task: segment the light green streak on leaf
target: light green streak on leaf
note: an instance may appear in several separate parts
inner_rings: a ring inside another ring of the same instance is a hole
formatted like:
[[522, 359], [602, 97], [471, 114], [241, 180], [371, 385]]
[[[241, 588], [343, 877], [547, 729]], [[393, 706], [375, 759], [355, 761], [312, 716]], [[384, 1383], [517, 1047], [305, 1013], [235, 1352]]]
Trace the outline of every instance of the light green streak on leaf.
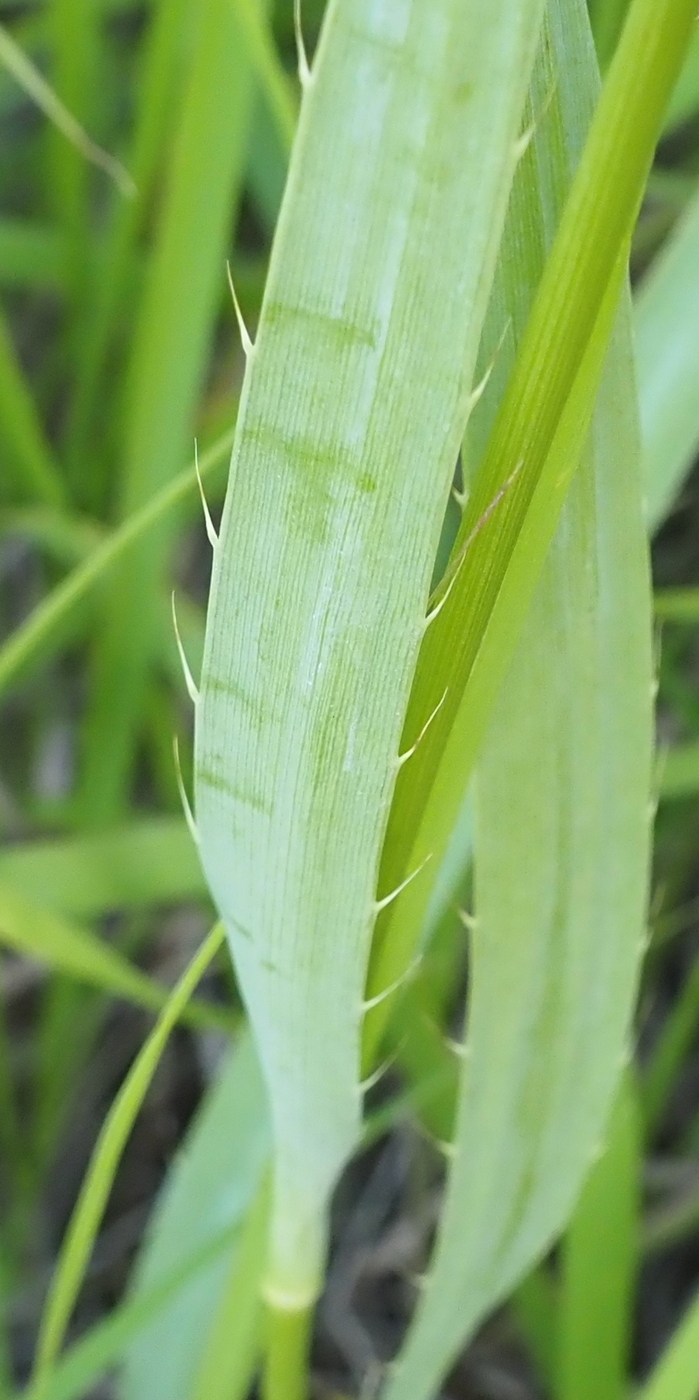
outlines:
[[[0, 648], [0, 696], [4, 693], [25, 666], [42, 658], [60, 638], [60, 629], [64, 622], [128, 551], [146, 540], [150, 532], [156, 528], [192, 493], [197, 491], [196, 473], [193, 465], [180, 473], [106, 538], [85, 561], [70, 573], [33, 611]], [[223, 435], [199, 460], [202, 479], [208, 478], [221, 463], [230, 449], [233, 438], [232, 430]]]
[[217, 925], [208, 936], [176, 985], [113, 1103], [100, 1133], [69, 1224], [42, 1318], [37, 1347], [37, 1356], [28, 1394], [31, 1400], [43, 1400], [43, 1389], [57, 1358], [84, 1275], [124, 1147], [154, 1075], [169, 1036], [203, 974], [221, 945], [224, 935], [223, 926]]
[[636, 346], [649, 528], [653, 531], [662, 523], [678, 494], [699, 446], [699, 334], [699, 195], [698, 191], [639, 289], [636, 301]]
[[636, 1264], [640, 1193], [641, 1137], [637, 1094], [630, 1074], [622, 1080], [610, 1120], [606, 1149], [588, 1175], [563, 1244], [559, 1324], [560, 1330], [559, 1382], [555, 1400], [622, 1400], [626, 1396]]
[[[607, 1117], [629, 1028], [641, 942], [647, 876], [651, 737], [649, 585], [641, 507], [628, 304], [625, 300], [615, 328], [588, 448], [569, 495], [521, 636], [491, 717], [476, 779], [476, 912], [464, 1067], [455, 1144], [434, 1267], [394, 1379], [387, 1388], [387, 1400], [422, 1400], [432, 1393], [466, 1336], [546, 1248], [566, 1221]], [[550, 5], [548, 38], [531, 101], [534, 109], [548, 90], [555, 93], [516, 181], [484, 352], [490, 355], [509, 310], [515, 341], [522, 331], [537, 272], [590, 118], [595, 90], [594, 63], [585, 6]], [[583, 365], [558, 431], [556, 476], [547, 464], [550, 491], [566, 462], [581, 454], [580, 425], [586, 422], [608, 333], [604, 326], [587, 376]], [[522, 603], [504, 580], [511, 613]], [[487, 389], [482, 408], [492, 422]]]
[[90, 835], [26, 842], [0, 850], [0, 883], [13, 886], [24, 895], [60, 912], [80, 918], [93, 918], [119, 909], [134, 909], [152, 904], [173, 903], [206, 895], [206, 886], [198, 855], [183, 818], [153, 817], [135, 820], [123, 828]]
[[256, 344], [245, 381], [219, 550], [215, 554], [200, 702], [196, 714], [196, 811], [204, 865], [230, 938], [270, 1093], [277, 1154], [269, 1290], [301, 1307], [318, 1291], [324, 1249], [324, 1207], [338, 1172], [358, 1140], [361, 1104], [358, 1081], [362, 986], [373, 921], [376, 868], [395, 776], [402, 719], [424, 621], [426, 598], [450, 481], [467, 414], [467, 397], [515, 156], [517, 134], [541, 12], [540, 0], [392, 0], [377, 9], [369, 0], [338, 0], [329, 10], [302, 110]]
[[547, 1394], [554, 1394], [557, 1373], [557, 1314], [558, 1296], [556, 1282], [546, 1264], [542, 1263], [534, 1268], [517, 1287], [510, 1301], [516, 1322], [537, 1370], [545, 1385]]
[[[127, 375], [118, 512], [124, 518], [172, 479], [191, 452], [196, 403], [205, 377], [216, 315], [225, 283], [225, 259], [244, 172], [253, 87], [249, 61], [231, 0], [211, 0], [197, 6], [188, 70], [142, 302], [139, 309]], [[125, 807], [158, 619], [157, 602], [173, 534], [169, 522], [153, 534], [144, 550], [137, 550], [111, 585], [95, 647], [91, 701], [84, 727], [84, 759], [80, 793], [85, 819], [105, 825], [118, 819]]]
[[[241, 1261], [238, 1249], [239, 1231], [260, 1188], [269, 1157], [270, 1137], [265, 1092], [250, 1035], [245, 1032], [204, 1101], [178, 1160], [170, 1173], [143, 1248], [131, 1294], [133, 1302], [149, 1295], [172, 1271], [181, 1267], [192, 1250], [216, 1239], [223, 1229], [235, 1229], [233, 1244], [180, 1292], [163, 1312], [136, 1339], [126, 1355], [119, 1400], [192, 1400], [193, 1389], [231, 1273]], [[251, 1281], [245, 1293], [244, 1306], [257, 1298], [259, 1280]], [[239, 1277], [250, 1278], [247, 1268]], [[254, 1318], [247, 1317], [254, 1333]], [[264, 1245], [257, 1253], [264, 1257]]]
[[695, 1400], [699, 1391], [699, 1295], [689, 1305], [683, 1318], [647, 1381], [636, 1391], [635, 1400]]
[[24, 954], [116, 995], [124, 996], [151, 1009], [159, 1009], [165, 994], [147, 977], [136, 970], [118, 953], [87, 930], [74, 925], [5, 884], [0, 887], [0, 942]]

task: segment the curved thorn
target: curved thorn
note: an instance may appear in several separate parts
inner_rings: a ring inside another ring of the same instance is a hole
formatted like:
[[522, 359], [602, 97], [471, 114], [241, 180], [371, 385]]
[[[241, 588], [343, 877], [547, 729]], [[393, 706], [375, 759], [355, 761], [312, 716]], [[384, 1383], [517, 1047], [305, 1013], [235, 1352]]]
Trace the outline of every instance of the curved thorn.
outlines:
[[471, 933], [476, 931], [478, 926], [478, 919], [472, 914], [465, 909], [459, 908], [457, 912], [460, 921], [465, 929]]
[[254, 349], [254, 344], [247, 329], [242, 313], [235, 289], [229, 261], [226, 264], [229, 286], [236, 316], [243, 349], [246, 358], [249, 358]]
[[423, 625], [424, 631], [434, 622], [449, 598], [471, 545], [500, 503], [524, 465], [521, 459], [476, 523], [464, 542], [448, 583], [443, 594], [439, 600], [426, 615]]
[[373, 908], [376, 915], [394, 901], [402, 892], [421, 872], [432, 857], [430, 853], [413, 872], [406, 877], [391, 893], [377, 901], [374, 902]]
[[293, 11], [294, 29], [297, 57], [299, 81], [304, 91], [308, 86], [311, 80], [311, 72], [307, 57], [303, 34], [301, 14], [301, 0], [294, 0]]
[[199, 848], [199, 837], [194, 818], [184, 784], [181, 769], [178, 736], [173, 735], [173, 747], [177, 785], [185, 817], [190, 834], [197, 848]]
[[470, 1054], [470, 1046], [464, 1041], [444, 1036], [443, 1042], [448, 1050], [458, 1058], [462, 1060], [469, 1058]]
[[357, 1088], [360, 1096], [366, 1094], [383, 1076], [394, 1064], [405, 1042], [405, 1037], [400, 1044], [382, 1064], [366, 1078], [358, 1084]]
[[186, 686], [191, 701], [196, 706], [199, 700], [199, 691], [194, 681], [185, 653], [179, 630], [176, 613], [175, 594], [174, 589], [171, 596], [172, 615], [174, 631]]
[[433, 1137], [431, 1139], [433, 1144], [443, 1157], [444, 1156], [450, 1162], [454, 1160], [457, 1154], [457, 1147], [455, 1143]]
[[217, 549], [219, 542], [219, 537], [216, 531], [209, 509], [204, 490], [203, 482], [201, 477], [198, 454], [198, 446], [196, 438], [194, 444], [194, 457], [195, 469], [203, 510], [207, 536], [210, 545], [213, 551]]
[[529, 146], [538, 128], [546, 115], [555, 95], [558, 83], [554, 77], [551, 83], [547, 94], [538, 113], [534, 117], [530, 124], [515, 141], [514, 148], [515, 163], [519, 163]]
[[532, 122], [514, 142], [513, 152], [515, 164], [519, 163], [525, 154], [529, 146], [536, 131], [536, 123]]
[[399, 755], [397, 761], [397, 765], [399, 769], [412, 757], [425, 734], [443, 705], [446, 699], [448, 692], [448, 686], [444, 692], [440, 700], [424, 724], [412, 746], [404, 753]]
[[410, 981], [415, 974], [423, 959], [423, 954], [419, 953], [411, 962], [401, 975], [376, 995], [364, 1000], [360, 1003], [361, 1015], [365, 1013], [381, 1003], [389, 997], [404, 983]]

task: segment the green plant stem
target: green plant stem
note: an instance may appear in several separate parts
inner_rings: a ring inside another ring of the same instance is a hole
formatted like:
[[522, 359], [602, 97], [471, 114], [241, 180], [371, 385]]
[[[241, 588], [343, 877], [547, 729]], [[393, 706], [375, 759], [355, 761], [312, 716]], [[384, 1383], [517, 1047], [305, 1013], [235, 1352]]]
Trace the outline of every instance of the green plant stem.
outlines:
[[309, 1389], [308, 1378], [308, 1367], [313, 1309], [309, 1307], [299, 1310], [289, 1310], [268, 1305], [268, 1340], [263, 1387], [263, 1400], [308, 1400]]

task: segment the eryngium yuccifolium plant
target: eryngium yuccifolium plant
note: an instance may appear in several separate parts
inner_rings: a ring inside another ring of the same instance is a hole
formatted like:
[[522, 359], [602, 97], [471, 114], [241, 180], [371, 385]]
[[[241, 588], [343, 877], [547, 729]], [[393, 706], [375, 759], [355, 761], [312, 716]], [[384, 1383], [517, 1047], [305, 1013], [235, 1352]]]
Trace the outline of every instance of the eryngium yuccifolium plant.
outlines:
[[[196, 712], [196, 826], [203, 864], [228, 934], [270, 1095], [274, 1158], [269, 1259], [262, 1289], [274, 1313], [303, 1314], [322, 1286], [329, 1194], [359, 1137], [363, 1086], [360, 1049], [364, 1016], [398, 989], [383, 975], [367, 1000], [364, 989], [375, 921], [391, 905], [399, 931], [411, 907], [424, 907], [468, 780], [489, 703], [494, 701], [585, 442], [622, 285], [624, 257], [666, 95], [684, 50], [693, 12], [689, 3], [636, 3], [573, 192], [443, 585], [430, 606], [430, 581], [458, 451], [475, 401], [474, 368], [514, 172], [552, 101], [562, 117], [534, 147], [545, 162], [569, 139], [570, 121], [556, 96], [562, 58], [548, 59], [550, 93], [538, 81], [525, 119], [524, 106], [544, 10], [532, 0], [354, 3], [331, 3], [311, 70], [303, 64], [303, 105], [254, 349], [250, 347], [220, 538], [215, 543], [205, 650]], [[620, 607], [615, 589], [636, 599], [628, 634], [635, 639], [614, 678], [606, 676], [608, 639], [593, 639], [584, 673], [609, 690], [610, 710], [597, 739], [585, 731], [591, 762], [604, 766], [629, 693], [641, 696], [619, 782], [632, 779], [610, 833], [625, 871], [621, 884], [562, 884], [556, 924], [588, 924], [607, 903], [619, 949], [616, 1025], [590, 1077], [591, 1099], [562, 1191], [569, 1200], [604, 1121], [626, 1032], [641, 932], [647, 868], [650, 702], [649, 602], [642, 558], [634, 544], [628, 554], [636, 585], [604, 575], [591, 587], [605, 615]], [[597, 788], [580, 794], [582, 810], [566, 836], [566, 868], [588, 863]], [[581, 7], [553, 4], [542, 40], [546, 53], [567, 28], [582, 30], [583, 65], [593, 63]], [[514, 901], [494, 916], [526, 940], [528, 912]], [[643, 60], [651, 94], [635, 111], [630, 59]], [[545, 247], [561, 201], [544, 190], [540, 242]], [[570, 570], [592, 548], [569, 527]], [[628, 497], [628, 529], [640, 537], [640, 490]], [[415, 949], [419, 920], [391, 946]], [[619, 470], [638, 472], [638, 454], [630, 448]], [[576, 990], [582, 1007], [590, 993], [581, 969]], [[607, 977], [592, 948], [588, 975]], [[563, 767], [557, 779], [562, 797], [574, 779]], [[582, 1035], [564, 1053], [574, 1056], [586, 1053]], [[571, 720], [563, 703], [557, 722], [565, 732]], [[543, 1052], [525, 1037], [523, 1056]], [[554, 937], [543, 959], [560, 957]], [[601, 443], [602, 470], [615, 470]], [[617, 392], [633, 393], [628, 371]], [[564, 1116], [546, 1131], [566, 1132]]]

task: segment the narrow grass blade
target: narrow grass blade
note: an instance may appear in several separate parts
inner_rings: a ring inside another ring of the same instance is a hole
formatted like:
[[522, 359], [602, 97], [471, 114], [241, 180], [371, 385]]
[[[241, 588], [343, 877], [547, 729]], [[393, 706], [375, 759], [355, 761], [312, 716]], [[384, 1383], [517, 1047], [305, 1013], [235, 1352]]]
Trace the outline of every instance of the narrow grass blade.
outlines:
[[697, 193], [642, 284], [636, 299], [636, 344], [649, 528], [656, 530], [671, 508], [691, 466], [699, 444], [699, 339], [696, 328], [699, 323], [699, 197]]
[[58, 130], [75, 148], [83, 158], [104, 170], [118, 186], [123, 194], [134, 195], [134, 183], [122, 164], [93, 141], [33, 63], [16, 43], [5, 27], [0, 24], [0, 61]]
[[102, 533], [92, 520], [64, 511], [42, 506], [28, 506], [0, 511], [0, 536], [14, 535], [29, 541], [43, 550], [58, 563], [69, 568], [83, 561], [101, 541]]
[[[190, 1253], [180, 1266], [171, 1270], [157, 1285], [117, 1307], [89, 1330], [86, 1335], [66, 1349], [65, 1353], [60, 1357], [41, 1391], [42, 1400], [80, 1400], [103, 1374], [117, 1362], [145, 1330], [175, 1301], [182, 1290], [195, 1283], [199, 1274], [217, 1265], [229, 1255], [235, 1239], [236, 1227], [227, 1227]], [[21, 1393], [29, 1400], [30, 1390]]]
[[[10, 474], [16, 478], [20, 498], [37, 501], [54, 506], [62, 505], [65, 498], [64, 486], [56, 460], [47, 440], [33, 399], [17, 359], [3, 312], [0, 307], [0, 435], [9, 458]], [[3, 495], [8, 487], [3, 483]]]
[[559, 1324], [560, 1332], [559, 1381], [556, 1391], [556, 1400], [623, 1400], [627, 1393], [640, 1200], [641, 1137], [637, 1095], [630, 1075], [622, 1081], [610, 1121], [606, 1151], [589, 1173], [563, 1244]]
[[699, 623], [699, 588], [688, 587], [676, 589], [669, 588], [657, 590], [654, 596], [654, 609], [656, 618], [661, 621], [666, 620], [677, 622], [692, 623]]
[[150, 1009], [159, 1010], [166, 996], [147, 976], [131, 966], [120, 954], [89, 931], [73, 924], [4, 883], [0, 888], [0, 942], [22, 953], [112, 994], [126, 997]]
[[[545, 1249], [565, 1223], [608, 1114], [628, 1034], [641, 942], [647, 879], [651, 737], [650, 594], [641, 502], [628, 303], [625, 299], [615, 328], [589, 443], [569, 495], [521, 636], [491, 718], [476, 780], [476, 913], [467, 1022], [467, 1046], [453, 1154], [434, 1267], [388, 1394], [389, 1400], [422, 1400], [432, 1393], [466, 1335]], [[595, 101], [595, 66], [585, 7], [580, 5], [552, 4], [532, 100], [534, 111], [552, 94], [516, 180], [484, 352], [487, 364], [509, 310], [516, 347], [527, 313], [526, 287], [533, 289]], [[487, 442], [508, 361], [505, 343], [482, 401]], [[569, 451], [581, 456], [574, 422]]]
[[233, 5], [248, 52], [250, 61], [284, 152], [288, 155], [292, 146], [298, 115], [295, 94], [277, 53], [264, 10], [256, 0], [229, 0]]
[[137, 239], [153, 197], [156, 182], [181, 99], [187, 37], [187, 23], [192, 21], [192, 0], [158, 0], [152, 9], [148, 32], [143, 47], [138, 86], [138, 105], [129, 161], [137, 190], [133, 200], [117, 200], [107, 232], [99, 277], [86, 314], [85, 331], [77, 348], [75, 385], [68, 411], [65, 435], [65, 449], [76, 499], [83, 505], [99, 510], [106, 506], [105, 487], [91, 460], [91, 436], [108, 356], [137, 253]]
[[[189, 75], [173, 146], [164, 199], [136, 330], [127, 378], [123, 456], [118, 509], [126, 517], [174, 477], [190, 450], [195, 408], [207, 367], [211, 338], [224, 281], [226, 251], [244, 172], [253, 87], [249, 62], [231, 0], [211, 0], [197, 8]], [[151, 538], [147, 548], [133, 552], [128, 566], [112, 584], [95, 652], [91, 704], [85, 721], [83, 774], [80, 786], [85, 819], [105, 825], [116, 820], [126, 804], [140, 714], [154, 642], [158, 595], [173, 532], [166, 522]]]
[[468, 393], [517, 147], [516, 141], [542, 9], [538, 0], [391, 0], [379, 9], [368, 0], [340, 0], [330, 7], [302, 110], [255, 348], [249, 359], [219, 546], [215, 554], [200, 702], [196, 712], [196, 813], [203, 863], [229, 935], [271, 1097], [276, 1163], [268, 1297], [281, 1309], [305, 1308], [317, 1295], [323, 1267], [327, 1197], [360, 1132], [359, 1050], [365, 965], [375, 914], [375, 871], [396, 772], [400, 726], [424, 623], [426, 597], [455, 460], [468, 413]]
[[101, 834], [26, 842], [0, 851], [0, 880], [3, 886], [11, 885], [22, 894], [61, 913], [84, 919], [101, 916], [112, 911], [180, 901], [205, 896], [206, 886], [198, 856], [183, 818], [142, 818], [123, 828]]
[[[157, 530], [180, 503], [198, 491], [196, 470], [194, 464], [180, 473], [108, 536], [85, 562], [69, 574], [31, 614], [0, 648], [0, 697], [25, 666], [44, 657], [53, 643], [58, 644], [62, 623], [128, 552], [143, 543], [151, 531]], [[232, 430], [223, 435], [199, 461], [201, 477], [206, 480], [220, 466], [230, 450], [233, 434]]]
[[[168, 1001], [168, 991], [134, 967], [114, 949], [88, 930], [70, 922], [4, 883], [0, 888], [0, 943], [111, 995], [123, 997], [153, 1011], [159, 1011]], [[214, 1007], [193, 1005], [185, 1010], [185, 1018], [197, 1025], [229, 1030], [233, 1027], [231, 1017]]]
[[[149, 1296], [173, 1271], [183, 1266], [192, 1250], [217, 1239], [222, 1228], [235, 1230], [228, 1250], [187, 1285], [129, 1347], [120, 1386], [120, 1400], [192, 1400], [192, 1392], [227, 1285], [233, 1278], [241, 1227], [260, 1188], [269, 1159], [270, 1135], [264, 1088], [250, 1036], [244, 1033], [203, 1103], [180, 1156], [171, 1171], [142, 1250], [131, 1295], [132, 1303]], [[258, 1267], [265, 1255], [264, 1243], [258, 1246]], [[247, 1293], [244, 1306], [252, 1301]]]
[[157, 1067], [168, 1037], [207, 967], [221, 946], [224, 935], [223, 926], [217, 925], [205, 941], [169, 997], [155, 1027], [139, 1054], [109, 1112], [99, 1137], [72, 1216], [48, 1297], [40, 1329], [35, 1367], [28, 1394], [35, 1400], [42, 1400], [43, 1388], [56, 1361], [81, 1284], [123, 1150]]

